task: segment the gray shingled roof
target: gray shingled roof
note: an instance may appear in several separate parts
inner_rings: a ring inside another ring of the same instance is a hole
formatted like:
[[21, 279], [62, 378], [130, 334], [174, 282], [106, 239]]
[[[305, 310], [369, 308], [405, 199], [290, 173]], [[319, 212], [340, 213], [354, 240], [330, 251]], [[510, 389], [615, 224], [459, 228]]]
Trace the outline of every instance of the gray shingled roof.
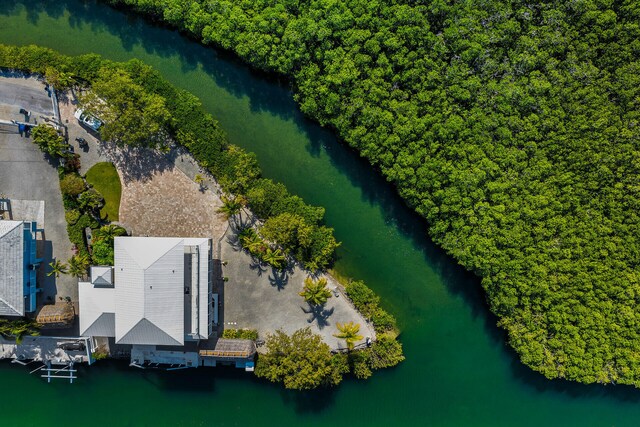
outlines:
[[22, 221], [3, 221], [0, 221], [0, 315], [13, 316], [24, 316], [23, 268], [24, 246]]

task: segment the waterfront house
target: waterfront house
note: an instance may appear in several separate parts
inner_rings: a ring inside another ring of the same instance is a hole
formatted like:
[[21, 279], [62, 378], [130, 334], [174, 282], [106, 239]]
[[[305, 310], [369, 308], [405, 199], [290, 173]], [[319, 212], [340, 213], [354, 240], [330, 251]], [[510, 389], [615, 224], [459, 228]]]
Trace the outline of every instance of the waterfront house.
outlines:
[[201, 238], [126, 237], [116, 237], [114, 243], [114, 267], [96, 266], [91, 268], [91, 282], [79, 282], [79, 309], [80, 331], [82, 336], [112, 338], [115, 346], [131, 345], [132, 362], [136, 362], [134, 354], [154, 355], [156, 363], [180, 364], [180, 360], [186, 365], [197, 364], [197, 345], [199, 341], [208, 339], [213, 331], [214, 310], [212, 288], [211, 239]]
[[36, 253], [37, 233], [44, 230], [38, 229], [36, 221], [22, 221], [0, 220], [0, 315], [7, 316], [23, 316], [36, 310], [36, 295], [38, 291], [36, 280], [36, 273], [42, 259], [37, 258]]

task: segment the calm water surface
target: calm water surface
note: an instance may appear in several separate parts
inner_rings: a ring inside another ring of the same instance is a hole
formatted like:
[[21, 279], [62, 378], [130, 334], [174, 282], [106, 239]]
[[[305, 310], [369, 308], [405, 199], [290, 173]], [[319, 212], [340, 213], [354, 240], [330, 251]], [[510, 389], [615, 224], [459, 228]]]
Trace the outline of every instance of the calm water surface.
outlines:
[[368, 381], [345, 381], [337, 390], [303, 394], [291, 393], [235, 370], [200, 370], [165, 373], [141, 372], [116, 363], [101, 363], [81, 371], [78, 384], [47, 384], [20, 367], [0, 362], [0, 380], [4, 391], [0, 405], [1, 425], [93, 425], [97, 426], [232, 425], [296, 426], [301, 425], [403, 426], [636, 426], [640, 424], [640, 391], [625, 387], [599, 387], [547, 381], [520, 365], [513, 353], [505, 346], [503, 333], [495, 327], [495, 319], [487, 310], [477, 281], [426, 239], [426, 226], [397, 199], [392, 188], [354, 153], [342, 147], [331, 133], [305, 119], [298, 111], [288, 87], [250, 70], [230, 56], [202, 46], [181, 36], [91, 2], [64, 0], [45, 2], [0, 1], [0, 42], [10, 44], [41, 44], [71, 55], [95, 52], [114, 60], [140, 59], [157, 68], [169, 81], [198, 95], [209, 111], [219, 120], [232, 142], [256, 153], [266, 176], [282, 182], [309, 202], [327, 207], [327, 222], [342, 242], [337, 270], [341, 273], [363, 279], [382, 296], [386, 307], [399, 318], [407, 361], [395, 369], [381, 372]]

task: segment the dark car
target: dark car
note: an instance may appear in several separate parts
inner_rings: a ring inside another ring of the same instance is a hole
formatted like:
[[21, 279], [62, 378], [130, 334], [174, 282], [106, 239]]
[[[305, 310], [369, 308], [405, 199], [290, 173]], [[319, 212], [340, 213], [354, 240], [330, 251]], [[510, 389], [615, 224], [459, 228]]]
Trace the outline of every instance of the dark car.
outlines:
[[84, 138], [80, 137], [75, 138], [75, 139], [78, 143], [80, 147], [86, 147], [88, 146], [88, 142]]

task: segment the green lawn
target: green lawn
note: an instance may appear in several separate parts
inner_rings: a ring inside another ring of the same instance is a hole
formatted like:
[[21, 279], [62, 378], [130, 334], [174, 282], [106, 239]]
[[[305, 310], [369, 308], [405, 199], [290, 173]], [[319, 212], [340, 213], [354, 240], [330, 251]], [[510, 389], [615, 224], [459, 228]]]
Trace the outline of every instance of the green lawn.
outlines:
[[119, 216], [119, 207], [121, 195], [121, 183], [116, 168], [112, 163], [106, 162], [101, 162], [90, 168], [86, 175], [86, 180], [105, 198], [105, 205], [101, 211], [101, 216], [111, 221], [117, 221]]

